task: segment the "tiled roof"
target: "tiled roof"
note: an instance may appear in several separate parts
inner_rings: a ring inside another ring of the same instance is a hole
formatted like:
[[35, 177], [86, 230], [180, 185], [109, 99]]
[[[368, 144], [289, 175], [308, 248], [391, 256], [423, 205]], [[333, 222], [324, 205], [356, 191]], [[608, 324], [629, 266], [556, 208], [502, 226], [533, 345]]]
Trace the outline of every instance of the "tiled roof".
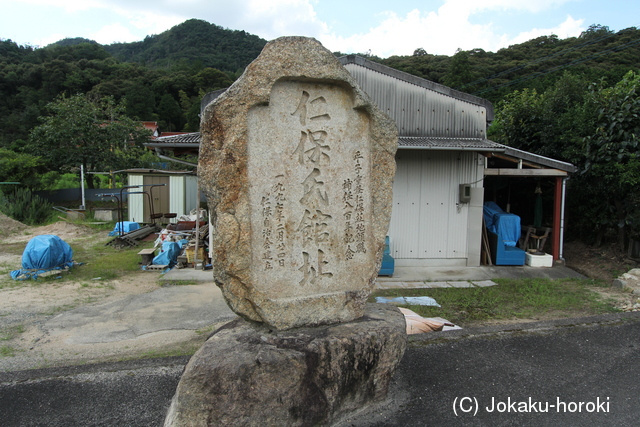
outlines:
[[192, 133], [187, 133], [175, 135], [166, 136], [162, 136], [157, 138], [152, 142], [145, 144], [150, 147], [174, 146], [181, 146], [194, 144], [199, 145], [200, 141], [200, 132], [194, 132]]

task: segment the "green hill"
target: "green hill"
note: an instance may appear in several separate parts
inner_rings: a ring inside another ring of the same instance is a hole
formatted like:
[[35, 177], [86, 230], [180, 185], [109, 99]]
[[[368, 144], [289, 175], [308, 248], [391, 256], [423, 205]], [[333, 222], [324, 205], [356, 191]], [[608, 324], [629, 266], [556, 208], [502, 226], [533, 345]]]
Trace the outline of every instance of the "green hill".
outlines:
[[197, 19], [190, 19], [158, 35], [148, 36], [142, 42], [124, 43], [118, 43], [106, 46], [106, 50], [119, 60], [125, 62], [136, 62], [152, 68], [166, 68], [181, 64], [201, 63], [203, 66], [236, 73], [241, 72], [252, 60], [256, 58], [266, 43], [265, 40], [244, 31], [231, 30]]

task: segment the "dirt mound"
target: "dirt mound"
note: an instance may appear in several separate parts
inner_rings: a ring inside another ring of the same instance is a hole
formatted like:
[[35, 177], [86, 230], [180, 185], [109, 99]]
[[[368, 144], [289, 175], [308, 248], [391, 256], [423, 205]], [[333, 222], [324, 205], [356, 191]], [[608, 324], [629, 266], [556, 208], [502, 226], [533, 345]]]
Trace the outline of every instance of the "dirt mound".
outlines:
[[7, 216], [0, 211], [0, 239], [3, 239], [13, 234], [18, 233], [28, 228], [28, 226]]
[[609, 283], [614, 279], [633, 268], [636, 268], [640, 266], [638, 262], [627, 258], [625, 253], [621, 251], [615, 244], [604, 244], [598, 247], [590, 246], [578, 241], [565, 242], [564, 249], [564, 253], [567, 266], [584, 275], [590, 278], [604, 281]]
[[93, 230], [88, 227], [83, 225], [75, 224], [64, 221], [60, 221], [45, 226], [29, 228], [23, 228], [24, 232], [18, 235], [14, 234], [9, 236], [6, 236], [8, 241], [13, 243], [20, 242], [26, 242], [35, 236], [42, 235], [55, 235], [66, 241], [67, 240], [72, 240], [77, 238], [89, 236], [93, 234]]

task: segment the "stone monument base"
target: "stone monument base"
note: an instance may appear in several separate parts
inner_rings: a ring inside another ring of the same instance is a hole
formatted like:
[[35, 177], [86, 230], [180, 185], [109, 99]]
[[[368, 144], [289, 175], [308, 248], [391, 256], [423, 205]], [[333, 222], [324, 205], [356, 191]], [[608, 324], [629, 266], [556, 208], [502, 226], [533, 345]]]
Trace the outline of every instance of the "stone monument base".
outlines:
[[351, 322], [308, 328], [279, 331], [238, 319], [217, 330], [191, 359], [185, 369], [165, 421], [165, 426], [297, 426], [330, 424], [370, 403], [385, 399], [392, 376], [404, 353], [406, 345], [405, 319], [398, 309], [390, 305], [367, 304], [364, 317]]

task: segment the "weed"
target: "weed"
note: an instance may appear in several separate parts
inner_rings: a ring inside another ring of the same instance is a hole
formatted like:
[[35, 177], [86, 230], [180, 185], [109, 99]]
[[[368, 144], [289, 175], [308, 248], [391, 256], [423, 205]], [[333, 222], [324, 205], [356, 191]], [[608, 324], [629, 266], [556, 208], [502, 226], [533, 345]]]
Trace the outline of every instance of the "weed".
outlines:
[[1, 346], [0, 347], [0, 357], [11, 357], [15, 356], [15, 349], [9, 346], [5, 345]]
[[70, 310], [76, 307], [78, 305], [76, 304], [67, 304], [52, 308], [45, 312], [39, 314], [47, 316], [51, 316], [55, 315], [64, 311]]
[[74, 249], [74, 259], [82, 264], [71, 269], [68, 274], [68, 279], [76, 281], [108, 281], [116, 279], [128, 273], [140, 270], [140, 257], [136, 254], [144, 247], [152, 247], [152, 242], [147, 242], [146, 245], [141, 245], [133, 248], [119, 249], [104, 245], [104, 242], [99, 242], [90, 247]]
[[443, 317], [454, 323], [462, 325], [480, 321], [490, 320], [534, 318], [550, 314], [558, 314], [562, 317], [569, 317], [573, 315], [588, 315], [615, 311], [611, 303], [603, 299], [596, 293], [587, 288], [595, 285], [593, 280], [568, 279], [555, 280], [543, 279], [494, 279], [499, 286], [471, 288], [441, 288], [401, 289], [377, 291], [372, 295], [372, 301], [378, 296], [429, 296], [435, 298], [442, 307], [418, 306], [405, 306], [424, 317]]
[[214, 324], [200, 329], [198, 329], [194, 332], [199, 335], [209, 335], [220, 326], [218, 324]]
[[162, 286], [164, 287], [173, 286], [179, 286], [196, 285], [197, 283], [196, 281], [192, 280], [173, 280], [169, 281], [164, 281]]
[[17, 325], [9, 327], [1, 329], [0, 330], [0, 341], [6, 341], [10, 340], [23, 333], [25, 329], [23, 325]]

